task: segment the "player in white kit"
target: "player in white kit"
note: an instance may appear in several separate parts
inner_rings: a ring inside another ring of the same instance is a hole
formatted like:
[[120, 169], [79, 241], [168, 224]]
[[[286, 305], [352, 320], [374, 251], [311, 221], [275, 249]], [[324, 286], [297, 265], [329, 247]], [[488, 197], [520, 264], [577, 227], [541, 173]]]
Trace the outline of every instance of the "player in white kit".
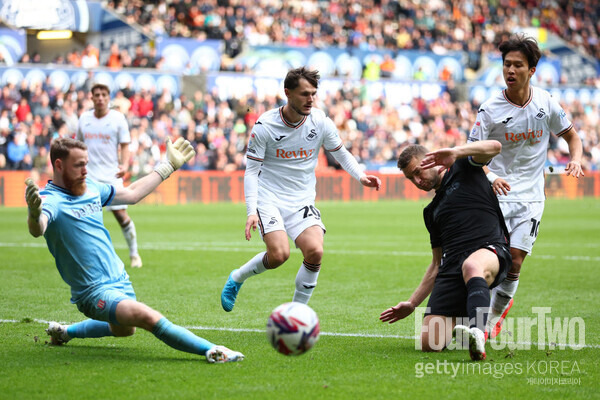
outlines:
[[[127, 170], [130, 156], [129, 145], [131, 139], [128, 124], [123, 114], [118, 111], [109, 109], [109, 89], [106, 85], [98, 83], [91, 88], [92, 98], [94, 109], [83, 112], [80, 117], [77, 135], [77, 139], [86, 143], [89, 155], [88, 174], [94, 180], [112, 185], [119, 188], [123, 187], [123, 177]], [[105, 207], [113, 212], [121, 228], [129, 248], [131, 267], [136, 268], [142, 267], [142, 261], [138, 251], [136, 229], [134, 223], [127, 213], [127, 205]]]
[[517, 289], [520, 270], [525, 257], [530, 254], [537, 236], [545, 200], [544, 185], [545, 181], [544, 170], [549, 140], [552, 133], [564, 139], [568, 144], [571, 159], [565, 169], [566, 174], [578, 178], [583, 175], [581, 164], [582, 143], [566, 114], [557, 101], [547, 91], [531, 86], [530, 80], [535, 71], [541, 53], [535, 40], [522, 35], [516, 35], [499, 45], [503, 61], [503, 75], [507, 88], [483, 103], [478, 111], [477, 119], [469, 137], [469, 141], [493, 139], [502, 142], [502, 151], [489, 163], [487, 176], [497, 195], [510, 235], [512, 266], [505, 280], [493, 290], [487, 332], [493, 339], [498, 335]]
[[259, 227], [267, 249], [230, 274], [221, 295], [222, 305], [225, 311], [231, 311], [242, 283], [249, 277], [280, 266], [290, 257], [289, 237], [302, 252], [304, 260], [295, 279], [296, 289], [292, 300], [307, 304], [316, 285], [321, 265], [325, 227], [322, 221], [320, 212], [315, 206], [315, 170], [321, 145], [330, 152], [346, 171], [363, 185], [379, 189], [381, 182], [378, 177], [364, 174], [354, 157], [346, 150], [338, 134], [335, 124], [321, 110], [313, 109], [319, 78], [318, 72], [301, 67], [289, 71], [284, 81], [284, 88], [288, 101], [285, 106], [270, 110], [261, 115], [253, 128], [247, 150], [247, 163], [244, 181], [247, 216], [244, 236], [250, 241], [252, 231]]

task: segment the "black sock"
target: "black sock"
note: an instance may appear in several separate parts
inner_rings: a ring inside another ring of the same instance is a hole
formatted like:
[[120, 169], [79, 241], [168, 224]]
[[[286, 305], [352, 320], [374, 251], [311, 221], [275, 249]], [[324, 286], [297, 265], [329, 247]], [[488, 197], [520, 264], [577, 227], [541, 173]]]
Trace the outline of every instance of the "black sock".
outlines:
[[488, 315], [488, 310], [490, 303], [490, 297], [489, 288], [485, 280], [481, 277], [474, 277], [469, 280], [466, 285], [467, 289], [467, 310], [469, 319], [470, 327], [476, 327], [484, 331]]

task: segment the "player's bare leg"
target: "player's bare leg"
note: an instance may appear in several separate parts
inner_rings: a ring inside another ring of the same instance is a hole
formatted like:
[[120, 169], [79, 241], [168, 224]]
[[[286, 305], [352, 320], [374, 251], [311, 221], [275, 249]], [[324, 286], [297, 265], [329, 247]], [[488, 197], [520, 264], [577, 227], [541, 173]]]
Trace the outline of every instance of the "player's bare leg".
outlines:
[[438, 315], [428, 315], [424, 317], [422, 324], [421, 337], [421, 350], [424, 352], [441, 352], [451, 342], [452, 338], [453, 329], [456, 323], [456, 318]]

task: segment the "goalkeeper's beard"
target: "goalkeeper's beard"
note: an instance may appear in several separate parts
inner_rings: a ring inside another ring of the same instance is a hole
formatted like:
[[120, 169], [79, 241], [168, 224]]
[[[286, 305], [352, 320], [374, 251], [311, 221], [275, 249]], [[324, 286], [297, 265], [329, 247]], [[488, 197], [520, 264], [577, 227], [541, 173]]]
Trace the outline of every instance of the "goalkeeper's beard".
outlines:
[[66, 189], [76, 196], [80, 196], [84, 194], [86, 192], [87, 186], [86, 182], [85, 180], [81, 181], [78, 181], [70, 178], [66, 176], [63, 176], [63, 179]]

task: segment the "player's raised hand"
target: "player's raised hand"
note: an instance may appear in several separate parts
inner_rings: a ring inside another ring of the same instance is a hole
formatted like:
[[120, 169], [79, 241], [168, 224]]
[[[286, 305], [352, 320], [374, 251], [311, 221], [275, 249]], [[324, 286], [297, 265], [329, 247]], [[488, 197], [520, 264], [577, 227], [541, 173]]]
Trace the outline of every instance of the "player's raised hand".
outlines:
[[170, 164], [173, 166], [174, 170], [178, 169], [184, 164], [194, 157], [196, 153], [193, 148], [189, 141], [185, 140], [180, 136], [175, 142], [176, 143], [171, 143], [170, 138], [167, 138], [167, 158]]
[[375, 187], [377, 191], [380, 189], [381, 185], [381, 180], [377, 176], [371, 175], [366, 175], [360, 178], [360, 180], [361, 184], [367, 187]]
[[166, 147], [167, 162], [162, 162], [154, 169], [161, 177], [164, 180], [168, 178], [172, 173], [196, 155], [195, 151], [189, 141], [185, 140], [180, 136], [173, 144], [169, 138], [167, 138]]
[[567, 176], [572, 176], [576, 178], [579, 178], [580, 176], [584, 176], [584, 173], [580, 162], [576, 161], [570, 161], [566, 166], [565, 171]]
[[[428, 153], [427, 153], [421, 162], [421, 167], [424, 169], [428, 169], [432, 168], [436, 166], [442, 166], [448, 168], [453, 165], [457, 158], [456, 151], [451, 148], [444, 148]], [[440, 172], [444, 170], [445, 169], [440, 169]]]
[[25, 180], [26, 188], [25, 197], [30, 215], [34, 220], [38, 219], [41, 213], [42, 209], [42, 200], [39, 194], [39, 188], [34, 182], [32, 178], [28, 178]]
[[410, 302], [406, 301], [407, 302], [401, 302], [397, 305], [386, 310], [382, 312], [379, 319], [383, 322], [387, 322], [392, 323], [396, 322], [401, 319], [405, 318], [414, 312], [415, 308]]
[[256, 214], [250, 215], [248, 215], [245, 228], [245, 237], [248, 242], [251, 238], [251, 231], [256, 231], [258, 222], [258, 216]]

